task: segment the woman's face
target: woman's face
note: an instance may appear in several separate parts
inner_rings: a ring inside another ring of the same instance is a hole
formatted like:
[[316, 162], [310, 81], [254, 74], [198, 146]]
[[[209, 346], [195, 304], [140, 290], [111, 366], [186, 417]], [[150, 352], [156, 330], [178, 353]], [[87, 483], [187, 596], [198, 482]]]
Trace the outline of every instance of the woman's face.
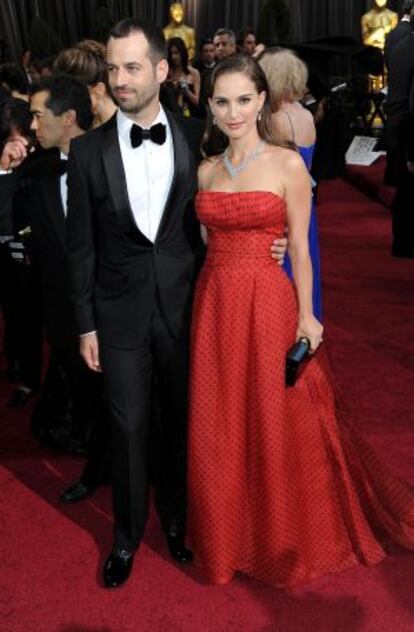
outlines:
[[245, 74], [240, 72], [236, 72], [219, 76], [215, 83], [213, 95], [209, 102], [212, 113], [216, 120], [217, 126], [231, 139], [237, 139], [242, 138], [250, 133], [252, 129], [257, 128], [257, 121], [258, 115], [262, 108], [266, 97], [265, 91], [259, 94], [255, 85], [251, 79]]
[[179, 50], [174, 46], [173, 45], [170, 49], [170, 62], [173, 67], [177, 67], [177, 66], [181, 65], [181, 56]]

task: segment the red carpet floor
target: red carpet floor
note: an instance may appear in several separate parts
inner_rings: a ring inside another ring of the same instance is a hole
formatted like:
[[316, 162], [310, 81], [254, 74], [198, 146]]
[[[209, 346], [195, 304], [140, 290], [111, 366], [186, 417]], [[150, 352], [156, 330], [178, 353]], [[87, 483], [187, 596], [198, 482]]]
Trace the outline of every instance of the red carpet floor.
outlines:
[[[0, 631], [8, 632], [343, 632], [414, 631], [414, 555], [397, 550], [376, 568], [358, 568], [333, 576], [325, 577], [290, 592], [277, 591], [241, 576], [227, 587], [209, 587], [194, 570], [177, 567], [168, 558], [157, 521], [152, 515], [143, 545], [137, 555], [133, 575], [125, 588], [109, 593], [100, 588], [100, 567], [111, 541], [111, 514], [108, 488], [100, 490], [91, 501], [66, 509], [57, 504], [58, 491], [76, 477], [82, 463], [74, 458], [52, 455], [37, 445], [30, 435], [27, 412], [12, 413], [3, 406], [11, 389], [3, 380], [0, 385], [1, 418], [0, 521], [1, 562], [0, 569]], [[321, 186], [319, 205], [322, 246], [325, 314], [329, 352], [352, 418], [396, 473], [414, 483], [414, 262], [389, 258], [390, 212], [340, 180]]]

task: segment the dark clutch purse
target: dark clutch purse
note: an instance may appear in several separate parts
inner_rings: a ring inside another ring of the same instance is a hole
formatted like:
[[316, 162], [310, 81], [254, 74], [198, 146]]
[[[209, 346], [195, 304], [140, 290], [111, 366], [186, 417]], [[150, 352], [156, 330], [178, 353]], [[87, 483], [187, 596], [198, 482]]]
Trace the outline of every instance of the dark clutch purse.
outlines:
[[286, 358], [286, 374], [285, 378], [286, 386], [294, 386], [298, 377], [300, 367], [303, 367], [309, 357], [310, 345], [310, 341], [306, 338], [301, 338], [288, 350]]

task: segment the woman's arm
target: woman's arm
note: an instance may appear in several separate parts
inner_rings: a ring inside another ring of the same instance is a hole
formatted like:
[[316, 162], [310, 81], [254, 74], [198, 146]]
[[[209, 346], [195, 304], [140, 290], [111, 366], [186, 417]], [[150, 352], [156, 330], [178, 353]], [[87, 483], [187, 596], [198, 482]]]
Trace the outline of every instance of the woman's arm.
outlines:
[[315, 351], [321, 342], [323, 327], [313, 315], [312, 294], [313, 278], [311, 261], [309, 251], [309, 240], [308, 236], [311, 210], [311, 181], [307, 170], [299, 154], [291, 152], [285, 163], [286, 167], [285, 178], [285, 198], [287, 206], [287, 218], [289, 234], [288, 247], [289, 256], [291, 261], [299, 308], [299, 318], [297, 334], [297, 338], [308, 337], [311, 343], [311, 350]]
[[195, 106], [199, 105], [200, 90], [201, 82], [200, 75], [199, 71], [193, 68], [190, 68], [190, 74], [192, 78], [192, 83], [188, 85], [188, 87], [183, 90], [185, 97]]

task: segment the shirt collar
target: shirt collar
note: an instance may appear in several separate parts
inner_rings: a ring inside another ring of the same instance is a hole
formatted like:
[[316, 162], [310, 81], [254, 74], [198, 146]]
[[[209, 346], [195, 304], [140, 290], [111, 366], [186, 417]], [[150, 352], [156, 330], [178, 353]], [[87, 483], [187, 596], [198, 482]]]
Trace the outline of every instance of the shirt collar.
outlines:
[[68, 160], [68, 156], [61, 151], [60, 154], [60, 159], [63, 160]]
[[[118, 131], [119, 135], [125, 142], [130, 143], [130, 133], [132, 126], [135, 123], [128, 117], [118, 107], [117, 114], [117, 123]], [[165, 125], [169, 130], [168, 120], [165, 111], [161, 105], [158, 114], [154, 120], [149, 126], [145, 126], [144, 129], [148, 129], [152, 126], [156, 124], [161, 123]]]

